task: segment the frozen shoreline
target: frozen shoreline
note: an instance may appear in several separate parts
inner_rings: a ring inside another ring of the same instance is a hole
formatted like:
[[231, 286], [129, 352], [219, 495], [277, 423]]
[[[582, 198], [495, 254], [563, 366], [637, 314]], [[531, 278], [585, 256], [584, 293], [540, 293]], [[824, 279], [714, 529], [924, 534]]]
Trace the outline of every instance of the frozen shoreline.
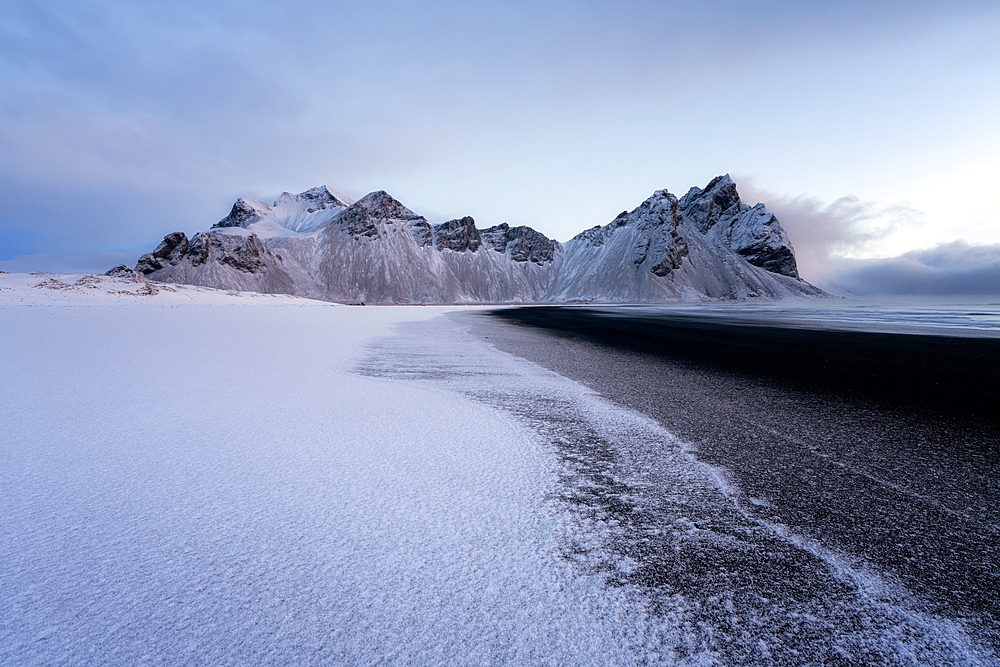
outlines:
[[[510, 309], [485, 316], [461, 315], [475, 333], [500, 349], [525, 358], [582, 383], [618, 405], [651, 417], [689, 445], [696, 458], [719, 468], [721, 485], [731, 485], [742, 510], [807, 549], [829, 554], [832, 563], [843, 561], [898, 581], [914, 593], [916, 607], [968, 622], [979, 640], [996, 651], [1000, 643], [1000, 616], [995, 597], [1000, 565], [995, 548], [1000, 500], [996, 492], [997, 421], [993, 413], [998, 342], [994, 336], [976, 339], [889, 335], [796, 326], [784, 328], [768, 309], [647, 309]], [[658, 564], [662, 582], [680, 576], [671, 563]], [[762, 569], [759, 580], [773, 586], [781, 582]]]

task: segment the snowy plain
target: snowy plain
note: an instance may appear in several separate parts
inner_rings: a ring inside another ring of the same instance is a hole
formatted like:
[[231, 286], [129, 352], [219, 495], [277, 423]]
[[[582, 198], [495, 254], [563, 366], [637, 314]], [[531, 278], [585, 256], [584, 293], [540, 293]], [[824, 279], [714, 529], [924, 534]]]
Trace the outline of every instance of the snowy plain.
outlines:
[[[855, 571], [836, 554], [819, 554], [836, 578], [861, 591], [829, 601], [829, 608], [761, 606], [734, 609], [726, 591], [709, 599], [728, 615], [720, 625], [702, 613], [704, 601], [678, 594], [652, 603], [637, 587], [609, 583], [641, 566], [619, 547], [631, 538], [614, 514], [586, 505], [597, 485], [611, 487], [612, 505], [642, 505], [642, 487], [669, 489], [661, 531], [682, 544], [744, 547], [761, 535], [798, 549], [796, 536], [748, 521], [731, 500], [737, 492], [654, 421], [609, 403], [580, 385], [465, 335], [450, 313], [470, 307], [351, 307], [302, 299], [84, 276], [0, 275], [0, 592], [0, 664], [476, 664], [559, 665], [726, 664], [723, 642], [740, 641], [744, 664], [778, 664], [784, 633], [826, 627], [837, 640], [797, 664], [854, 663], [874, 655], [881, 664], [995, 664], [956, 622], [914, 611], [877, 573]], [[635, 480], [618, 476], [627, 468], [642, 471]]]
[[0, 441], [0, 589], [5, 597], [0, 620], [0, 664], [599, 664], [631, 662], [618, 592], [602, 593], [596, 578], [574, 578], [552, 554], [553, 520], [545, 500], [553, 470], [529, 432], [504, 415], [455, 394], [351, 373], [351, 365], [367, 340], [388, 334], [391, 325], [436, 317], [447, 308], [358, 308], [287, 297], [266, 297], [183, 287], [145, 297], [119, 293], [137, 288], [102, 278], [0, 275], [0, 423], [5, 424]]

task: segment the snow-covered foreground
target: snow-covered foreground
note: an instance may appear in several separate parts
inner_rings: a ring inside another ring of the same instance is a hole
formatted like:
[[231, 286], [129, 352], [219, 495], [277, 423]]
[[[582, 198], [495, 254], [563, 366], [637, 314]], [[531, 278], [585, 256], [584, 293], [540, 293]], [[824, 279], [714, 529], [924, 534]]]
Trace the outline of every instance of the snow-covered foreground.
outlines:
[[553, 519], [544, 497], [552, 482], [551, 466], [528, 432], [501, 413], [451, 393], [351, 373], [352, 362], [365, 342], [387, 333], [393, 323], [433, 318], [442, 308], [355, 308], [294, 299], [207, 294], [216, 302], [105, 298], [95, 292], [78, 299], [33, 298], [29, 280], [13, 289], [8, 275], [0, 294], [0, 583], [0, 664], [395, 664], [603, 664], [626, 661], [629, 648], [616, 618], [618, 595], [600, 590], [595, 579], [573, 577], [553, 554]]
[[[993, 658], [972, 642], [961, 624], [915, 609], [903, 591], [775, 525], [752, 521], [733, 500], [740, 494], [655, 422], [609, 403], [577, 383], [505, 354], [463, 332], [465, 325], [445, 307], [349, 307], [300, 299], [121, 281], [97, 276], [0, 276], [0, 664], [440, 664], [481, 665], [779, 664], [792, 654], [796, 664], [991, 664]], [[792, 593], [776, 600], [725, 582], [739, 580], [718, 567], [720, 553], [742, 554], [763, 569], [798, 562]], [[644, 585], [664, 558], [689, 559], [693, 585], [671, 591]]]

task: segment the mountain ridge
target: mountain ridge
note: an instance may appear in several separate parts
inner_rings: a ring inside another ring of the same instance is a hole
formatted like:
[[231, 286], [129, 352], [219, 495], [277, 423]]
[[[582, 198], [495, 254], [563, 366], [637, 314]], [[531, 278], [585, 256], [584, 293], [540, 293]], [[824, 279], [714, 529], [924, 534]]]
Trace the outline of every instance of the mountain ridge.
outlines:
[[158, 247], [138, 260], [135, 271], [155, 280], [233, 289], [293, 294], [328, 300], [397, 303], [556, 302], [592, 301], [652, 302], [824, 296], [823, 292], [799, 278], [792, 245], [776, 217], [761, 204], [752, 207], [742, 202], [732, 179], [724, 174], [678, 198], [665, 189], [656, 191], [632, 211], [625, 211], [608, 224], [587, 229], [562, 244], [527, 226], [496, 225], [480, 230], [471, 215], [433, 224], [382, 190], [352, 202], [321, 185], [296, 195], [285, 192], [271, 205], [240, 197], [227, 215], [208, 230], [188, 238], [183, 232], [169, 233]]

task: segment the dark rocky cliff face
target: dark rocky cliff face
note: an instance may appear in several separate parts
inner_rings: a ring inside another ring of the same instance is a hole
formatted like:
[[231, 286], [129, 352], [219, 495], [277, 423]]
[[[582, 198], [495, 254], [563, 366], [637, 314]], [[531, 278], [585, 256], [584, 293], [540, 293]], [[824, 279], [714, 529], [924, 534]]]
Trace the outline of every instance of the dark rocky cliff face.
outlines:
[[702, 189], [693, 186], [678, 202], [684, 220], [706, 235], [713, 236], [727, 247], [742, 256], [751, 264], [772, 272], [795, 278], [799, 278], [793, 249], [777, 218], [761, 204], [751, 207], [741, 202], [735, 184], [727, 174], [715, 178]]
[[[682, 219], [677, 198], [664, 189], [655, 193], [625, 219], [634, 218], [635, 222], [649, 231], [648, 245], [651, 249], [652, 260], [649, 271], [663, 278], [680, 267], [683, 260], [689, 253], [689, 248], [679, 228], [682, 223]], [[620, 215], [612, 224], [622, 224]]]
[[791, 244], [774, 215], [766, 211], [764, 204], [759, 204], [742, 213], [728, 229], [729, 247], [745, 258], [749, 263], [769, 271], [798, 279], [797, 264]]
[[168, 265], [175, 266], [182, 261], [189, 261], [193, 267], [211, 261], [230, 266], [245, 273], [259, 273], [265, 271], [268, 265], [281, 261], [254, 233], [246, 237], [223, 234], [215, 234], [208, 232], [195, 235], [190, 241], [183, 232], [175, 232], [166, 236], [154, 252], [143, 256], [138, 260], [135, 271], [142, 274], [147, 275]]
[[520, 226], [512, 228], [506, 223], [501, 224], [482, 231], [481, 236], [484, 242], [498, 252], [505, 253], [510, 249], [510, 257], [513, 261], [520, 262], [532, 261], [537, 264], [545, 264], [553, 261], [556, 248], [555, 242], [530, 227]]
[[476, 227], [474, 219], [468, 215], [463, 218], [449, 221], [433, 226], [434, 244], [437, 250], [449, 249], [458, 252], [471, 251], [475, 253], [483, 243], [479, 231]]

